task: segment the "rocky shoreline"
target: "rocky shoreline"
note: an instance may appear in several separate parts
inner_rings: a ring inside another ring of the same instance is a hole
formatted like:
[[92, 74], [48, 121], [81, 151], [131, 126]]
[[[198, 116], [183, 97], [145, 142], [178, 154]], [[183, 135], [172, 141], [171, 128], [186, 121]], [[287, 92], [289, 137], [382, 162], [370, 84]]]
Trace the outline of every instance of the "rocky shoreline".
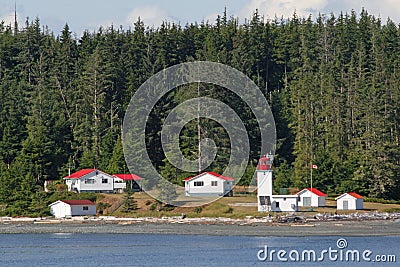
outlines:
[[20, 218], [0, 217], [0, 234], [47, 233], [108, 233], [117, 234], [121, 233], [144, 234], [189, 234], [212, 235], [238, 235], [261, 236], [297, 236], [328, 235], [349, 236], [400, 235], [400, 213], [378, 213], [369, 213], [342, 215], [336, 215], [318, 214], [312, 217], [306, 218], [296, 215], [285, 215], [277, 217], [261, 217], [257, 218], [247, 217], [243, 219], [219, 218], [186, 218], [184, 216], [156, 218], [152, 217], [132, 218], [121, 218], [109, 216], [87, 217], [74, 217], [70, 219], [38, 218]]

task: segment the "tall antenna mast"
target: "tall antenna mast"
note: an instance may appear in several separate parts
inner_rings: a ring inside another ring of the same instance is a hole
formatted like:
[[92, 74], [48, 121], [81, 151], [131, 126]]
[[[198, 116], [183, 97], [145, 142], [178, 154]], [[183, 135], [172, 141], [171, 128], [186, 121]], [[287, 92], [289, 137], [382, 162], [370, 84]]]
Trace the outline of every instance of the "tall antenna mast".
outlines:
[[200, 118], [200, 81], [198, 81], [197, 87], [198, 101], [197, 110], [198, 108], [197, 121], [198, 139], [198, 173], [200, 173], [202, 169], [201, 168], [201, 135]]

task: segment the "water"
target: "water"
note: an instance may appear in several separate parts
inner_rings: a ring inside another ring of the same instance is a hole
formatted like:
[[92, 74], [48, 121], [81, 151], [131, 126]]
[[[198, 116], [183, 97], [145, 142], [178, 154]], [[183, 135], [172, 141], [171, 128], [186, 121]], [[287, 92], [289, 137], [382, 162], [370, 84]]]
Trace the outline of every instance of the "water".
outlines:
[[[330, 248], [338, 250], [337, 243], [338, 237], [328, 236], [296, 237], [268, 237], [234, 236], [182, 235], [140, 234], [61, 234], [0, 234], [0, 266], [144, 266], [274, 266], [319, 266], [323, 265], [334, 266], [378, 266], [377, 262], [366, 263], [365, 261], [357, 262], [330, 261], [327, 254], [323, 262], [311, 262], [307, 261], [299, 262], [280, 262], [275, 254], [273, 260], [260, 261], [257, 256], [258, 252], [268, 246], [268, 250], [284, 250], [288, 253], [293, 250], [301, 251], [306, 250], [315, 250], [319, 256], [321, 250]], [[367, 249], [373, 251], [371, 258], [378, 254], [383, 255], [396, 255], [397, 264], [391, 262], [382, 263], [381, 266], [398, 266], [400, 259], [400, 236], [380, 236], [378, 237], [344, 237], [348, 247], [342, 250], [349, 249], [363, 251]]]

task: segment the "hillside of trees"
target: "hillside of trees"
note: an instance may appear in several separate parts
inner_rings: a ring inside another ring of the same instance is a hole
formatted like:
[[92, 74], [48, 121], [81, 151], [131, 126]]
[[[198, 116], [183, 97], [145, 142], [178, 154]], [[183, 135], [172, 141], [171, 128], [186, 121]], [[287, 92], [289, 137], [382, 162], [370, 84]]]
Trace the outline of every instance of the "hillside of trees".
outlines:
[[[181, 25], [166, 22], [156, 29], [147, 27], [140, 19], [129, 29], [111, 27], [99, 29], [92, 33], [87, 31], [79, 38], [74, 37], [67, 24], [58, 36], [41, 24], [39, 19], [27, 20], [25, 25], [0, 25], [0, 214], [21, 214], [43, 199], [42, 187], [45, 180], [60, 179], [68, 174], [69, 167], [72, 171], [95, 167], [110, 173], [127, 172], [121, 142], [121, 129], [125, 110], [133, 94], [146, 79], [164, 68], [187, 61], [211, 61], [223, 63], [242, 71], [256, 83], [268, 100], [276, 121], [278, 142], [275, 163], [276, 187], [301, 187], [309, 185], [310, 163], [320, 166], [313, 174], [313, 186], [334, 195], [350, 190], [369, 197], [400, 199], [400, 29], [392, 20], [383, 21], [363, 10], [359, 14], [321, 15], [317, 18], [300, 18], [295, 14], [290, 18], [264, 20], [256, 11], [251, 19], [242, 24], [235, 18], [221, 14], [213, 24], [204, 22]], [[190, 174], [176, 169], [166, 160], [160, 144], [160, 134], [162, 123], [169, 111], [183, 101], [197, 96], [197, 87], [189, 85], [176, 89], [164, 97], [153, 110], [146, 132], [149, 156], [159, 171], [170, 180], [179, 183]], [[250, 183], [260, 151], [260, 139], [253, 116], [248, 113], [240, 99], [219, 88], [201, 84], [201, 96], [209, 96], [225, 102], [239, 113], [248, 130], [251, 143], [251, 152], [248, 168], [241, 184]], [[229, 159], [229, 137], [219, 124], [211, 120], [201, 119], [202, 135], [213, 139], [219, 148], [216, 160], [207, 170], [222, 172]], [[191, 121], [181, 132], [181, 149], [186, 156], [195, 158], [197, 154], [197, 132], [196, 121]]]

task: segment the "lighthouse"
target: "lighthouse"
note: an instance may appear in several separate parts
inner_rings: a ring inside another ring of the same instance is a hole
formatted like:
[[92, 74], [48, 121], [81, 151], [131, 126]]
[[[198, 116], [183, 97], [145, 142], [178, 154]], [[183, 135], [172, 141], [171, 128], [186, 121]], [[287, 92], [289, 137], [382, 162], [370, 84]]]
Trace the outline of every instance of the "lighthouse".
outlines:
[[259, 160], [257, 167], [257, 175], [258, 209], [259, 212], [263, 212], [270, 211], [271, 202], [271, 198], [273, 194], [272, 168], [273, 160], [273, 154], [269, 154], [261, 157]]
[[298, 195], [273, 195], [272, 165], [274, 158], [272, 154], [268, 154], [261, 157], [257, 166], [257, 188], [258, 210], [260, 212], [296, 212], [298, 209]]

